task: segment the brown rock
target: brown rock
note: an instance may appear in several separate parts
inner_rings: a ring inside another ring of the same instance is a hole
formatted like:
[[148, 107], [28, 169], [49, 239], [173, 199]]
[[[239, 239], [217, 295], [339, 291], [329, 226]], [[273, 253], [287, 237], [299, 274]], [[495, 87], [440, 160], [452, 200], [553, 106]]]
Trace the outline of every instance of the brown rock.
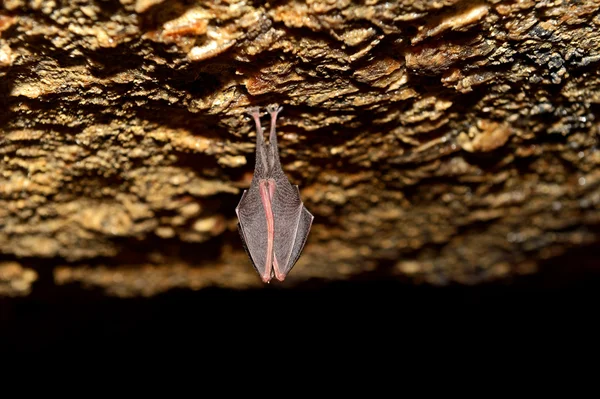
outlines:
[[18, 262], [0, 262], [0, 296], [23, 296], [28, 295], [31, 291], [31, 284], [36, 281], [38, 277], [37, 273], [31, 269], [22, 267]]
[[284, 285], [292, 286], [311, 278], [336, 281], [366, 273], [433, 284], [473, 284], [536, 272], [542, 262], [575, 247], [598, 243], [600, 219], [600, 154], [598, 150], [600, 87], [600, 3], [592, 0], [578, 2], [540, 1], [501, 2], [441, 0], [352, 2], [346, 0], [264, 3], [233, 0], [205, 2], [146, 0], [111, 2], [54, 2], [7, 0], [0, 14], [0, 252], [9, 259], [0, 266], [0, 295], [27, 295], [36, 272], [20, 266], [21, 257], [54, 268], [55, 282], [103, 287], [108, 293], [122, 296], [151, 295], [171, 289], [216, 286], [244, 288], [261, 286], [237, 236], [235, 210], [241, 191], [250, 184], [254, 159], [255, 128], [244, 110], [249, 106], [279, 102], [285, 107], [278, 125], [282, 165], [316, 219], [306, 249]]

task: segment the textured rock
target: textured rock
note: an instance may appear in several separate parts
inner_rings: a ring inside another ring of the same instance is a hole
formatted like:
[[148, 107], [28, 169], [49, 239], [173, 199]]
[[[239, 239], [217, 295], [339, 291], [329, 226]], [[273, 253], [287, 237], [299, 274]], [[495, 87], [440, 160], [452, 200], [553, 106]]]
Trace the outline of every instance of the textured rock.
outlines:
[[[178, 287], [200, 288], [213, 285], [242, 288], [261, 284], [239, 244], [234, 209], [252, 174], [255, 133], [244, 108], [276, 102], [285, 105], [279, 127], [282, 162], [316, 220], [306, 250], [285, 284], [291, 285], [310, 278], [341, 279], [368, 274], [439, 284], [454, 282], [469, 284], [535, 272], [541, 261], [599, 240], [600, 154], [598, 150], [600, 94], [600, 1], [457, 1], [283, 1], [271, 5], [232, 0], [208, 2], [175, 0], [65, 1], [5, 0], [0, 15], [0, 253], [22, 259], [25, 266], [47, 258], [57, 284], [81, 282], [120, 296], [151, 295]], [[27, 293], [32, 279], [12, 271], [2, 284], [17, 284], [19, 293]]]
[[32, 283], [36, 281], [38, 277], [37, 273], [33, 270], [28, 268], [23, 268], [19, 263], [12, 261], [14, 262], [0, 262], [0, 296], [21, 296], [28, 295], [31, 291]]

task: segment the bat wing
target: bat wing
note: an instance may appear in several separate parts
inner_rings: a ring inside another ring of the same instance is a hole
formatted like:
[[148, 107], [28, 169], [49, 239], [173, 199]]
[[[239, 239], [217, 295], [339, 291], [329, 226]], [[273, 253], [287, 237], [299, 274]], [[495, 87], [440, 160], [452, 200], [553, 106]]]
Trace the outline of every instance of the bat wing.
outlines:
[[289, 272], [295, 264], [299, 258], [303, 249], [309, 234], [312, 224], [314, 217], [303, 205], [298, 225], [298, 230], [290, 258], [288, 262], [287, 268], [285, 271], [285, 275]]
[[279, 179], [272, 201], [272, 207], [274, 218], [274, 228], [275, 232], [274, 241], [274, 268], [276, 277], [282, 281], [295, 264], [299, 257], [302, 251], [308, 236], [313, 220], [313, 215], [304, 207], [299, 194], [298, 186], [292, 186], [287, 180], [283, 182]]
[[254, 184], [247, 190], [245, 190], [236, 209], [239, 222], [238, 227], [243, 243], [244, 247], [257, 271], [261, 276], [265, 275], [267, 255], [267, 242], [268, 238], [265, 211], [262, 204], [258, 187]]

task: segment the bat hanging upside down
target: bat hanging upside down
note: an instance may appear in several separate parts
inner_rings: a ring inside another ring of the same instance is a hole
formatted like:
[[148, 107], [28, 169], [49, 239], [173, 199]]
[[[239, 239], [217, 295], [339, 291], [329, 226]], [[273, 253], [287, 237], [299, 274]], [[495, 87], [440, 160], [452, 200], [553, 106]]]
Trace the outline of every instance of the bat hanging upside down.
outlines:
[[236, 210], [239, 221], [238, 226], [244, 247], [263, 282], [268, 283], [273, 277], [282, 282], [300, 256], [308, 236], [314, 216], [303, 206], [299, 193], [298, 186], [290, 184], [281, 167], [277, 146], [276, 125], [277, 114], [283, 109], [276, 104], [266, 107], [271, 119], [269, 142], [265, 144], [263, 131], [261, 127], [259, 107], [248, 109], [256, 124], [257, 135], [256, 148], [256, 160], [253, 178], [249, 189], [244, 191]]

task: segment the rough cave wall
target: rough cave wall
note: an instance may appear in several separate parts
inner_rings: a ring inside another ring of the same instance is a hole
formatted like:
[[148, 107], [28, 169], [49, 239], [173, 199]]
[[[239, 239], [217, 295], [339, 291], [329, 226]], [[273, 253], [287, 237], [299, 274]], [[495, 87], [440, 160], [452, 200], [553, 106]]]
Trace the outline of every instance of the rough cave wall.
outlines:
[[279, 130], [282, 165], [316, 219], [304, 254], [284, 284], [292, 286], [309, 278], [342, 279], [368, 274], [435, 284], [458, 283], [473, 284], [538, 271], [539, 263], [572, 248], [599, 241], [600, 155], [598, 148], [600, 97], [600, 1], [334, 0], [309, 1], [57, 0], [4, 0], [0, 19], [0, 295], [26, 295], [43, 267], [52, 270], [55, 284], [78, 283], [100, 287], [115, 295], [151, 295], [176, 287], [196, 289], [212, 285], [242, 288], [262, 285], [241, 246], [234, 209], [253, 174], [255, 132], [245, 110], [250, 105], [283, 104]]

